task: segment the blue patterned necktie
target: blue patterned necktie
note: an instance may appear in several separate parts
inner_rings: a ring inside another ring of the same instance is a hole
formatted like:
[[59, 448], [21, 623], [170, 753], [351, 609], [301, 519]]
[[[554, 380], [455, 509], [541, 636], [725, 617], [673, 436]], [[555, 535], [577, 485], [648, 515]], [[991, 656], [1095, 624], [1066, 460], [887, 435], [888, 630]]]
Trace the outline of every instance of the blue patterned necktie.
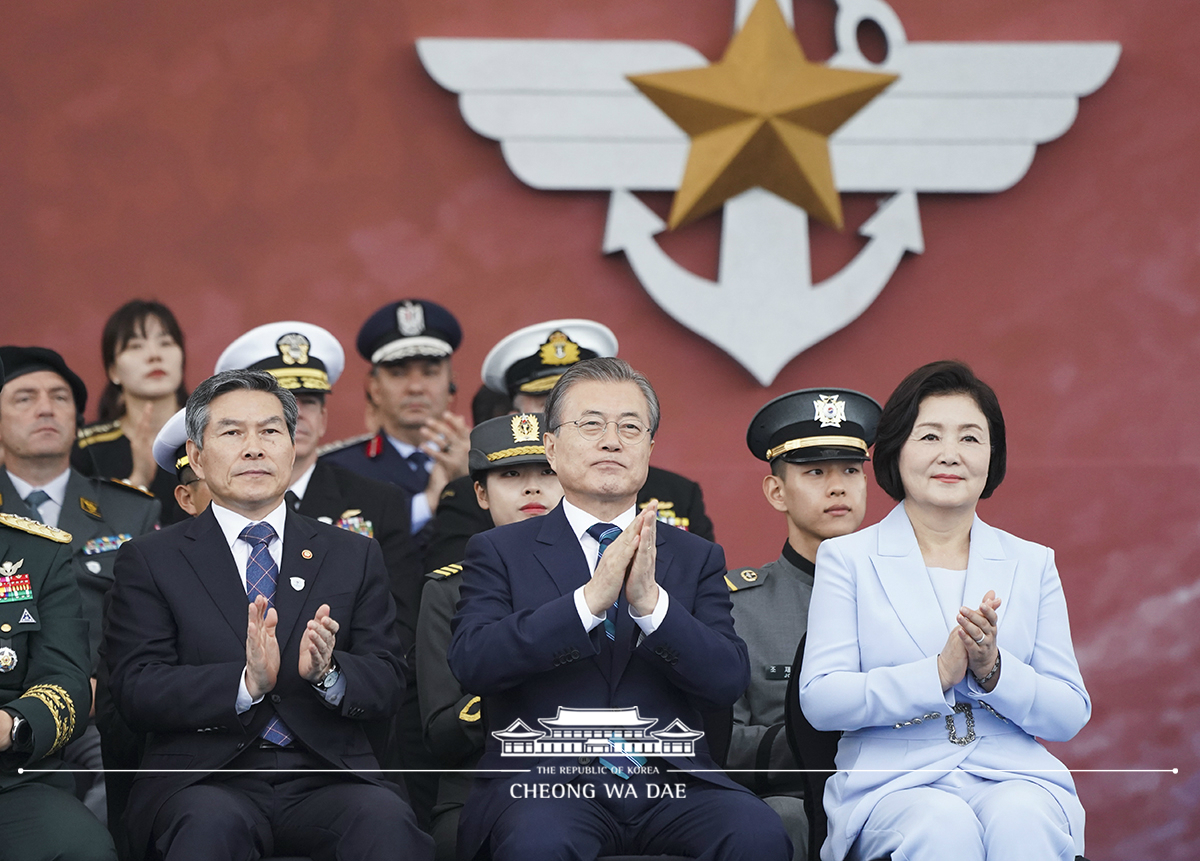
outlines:
[[[268, 609], [274, 606], [278, 568], [268, 549], [270, 543], [277, 535], [270, 523], [258, 522], [244, 528], [238, 537], [251, 545], [251, 552], [246, 568], [246, 588], [248, 600], [252, 603], [260, 594], [267, 599]], [[287, 746], [292, 742], [293, 736], [279, 716], [275, 713], [259, 736], [279, 746]]]
[[[597, 523], [588, 528], [587, 533], [600, 543], [597, 558], [598, 565], [606, 550], [621, 533], [621, 528], [609, 523]], [[604, 624], [604, 628], [607, 639], [615, 642], [615, 622], [618, 603], [614, 602], [612, 606], [607, 609]]]
[[[601, 765], [614, 775], [624, 780], [629, 780], [629, 768], [645, 766], [646, 758], [632, 753], [619, 733], [608, 739], [613, 753], [628, 761], [631, 765], [603, 757], [598, 760]], [[597, 523], [588, 528], [587, 533], [599, 543], [597, 558], [597, 565], [603, 556], [606, 550], [622, 532], [621, 528], [609, 523]], [[605, 633], [608, 640], [615, 641], [615, 624], [618, 602], [614, 602], [611, 607], [607, 608], [604, 624]]]
[[47, 492], [40, 489], [35, 489], [24, 500], [29, 509], [31, 518], [39, 522], [45, 522], [40, 512], [40, 506], [51, 498]]

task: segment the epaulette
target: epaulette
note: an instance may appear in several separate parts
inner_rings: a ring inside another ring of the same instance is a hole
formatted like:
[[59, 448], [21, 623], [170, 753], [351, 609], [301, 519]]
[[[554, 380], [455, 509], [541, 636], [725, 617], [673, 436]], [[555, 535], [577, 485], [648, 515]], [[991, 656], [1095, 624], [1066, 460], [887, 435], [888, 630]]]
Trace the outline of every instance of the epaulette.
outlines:
[[378, 434], [368, 433], [353, 437], [336, 441], [323, 445], [318, 448], [318, 457], [360, 444], [367, 442]]
[[427, 578], [433, 580], [441, 580], [455, 575], [461, 572], [463, 568], [462, 563], [454, 563], [434, 570], [426, 575]]
[[122, 436], [123, 431], [119, 420], [110, 422], [92, 425], [77, 430], [77, 446], [82, 449], [92, 444], [111, 441]]
[[67, 532], [47, 525], [38, 521], [18, 515], [7, 513], [0, 513], [0, 523], [15, 529], [43, 537], [62, 544], [69, 544], [72, 540], [72, 535]]
[[762, 585], [765, 581], [767, 573], [758, 569], [747, 568], [734, 572], [730, 572], [725, 575], [725, 582], [731, 593]]
[[107, 479], [106, 484], [115, 485], [124, 489], [132, 491], [152, 499], [155, 498], [153, 493], [147, 489], [143, 488], [124, 479]]
[[439, 498], [439, 502], [454, 497], [456, 494], [455, 490], [451, 489], [448, 486], [442, 493]]

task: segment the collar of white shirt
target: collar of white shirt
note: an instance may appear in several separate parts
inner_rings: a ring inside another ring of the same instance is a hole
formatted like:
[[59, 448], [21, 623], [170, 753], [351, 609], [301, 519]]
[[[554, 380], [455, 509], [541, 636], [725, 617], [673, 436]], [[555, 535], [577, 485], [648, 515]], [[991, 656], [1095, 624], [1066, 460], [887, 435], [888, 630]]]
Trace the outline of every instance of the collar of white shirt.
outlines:
[[287, 488], [292, 491], [299, 499], [303, 499], [315, 469], [316, 463], [315, 460], [306, 471], [294, 482]]
[[[58, 510], [53, 518], [53, 523], [49, 517], [44, 521], [51, 526], [56, 526], [59, 518], [58, 514], [65, 504], [66, 487], [70, 477], [71, 469], [69, 467], [58, 476], [46, 484], [40, 487], [50, 498], [50, 502], [57, 506]], [[8, 475], [19, 496], [24, 500], [34, 489], [39, 489], [9, 472]]]
[[[233, 549], [243, 529], [250, 524], [257, 522], [229, 509], [222, 507], [214, 501], [212, 505], [213, 514], [220, 527], [229, 547]], [[286, 504], [281, 500], [280, 504], [261, 520], [270, 524], [275, 531], [281, 546], [284, 537], [284, 530], [286, 518]]]
[[588, 563], [590, 573], [594, 575], [599, 547], [599, 541], [586, 532], [595, 523], [609, 522], [623, 530], [632, 523], [637, 514], [636, 503], [611, 521], [604, 521], [572, 504], [564, 498], [562, 502], [564, 513], [572, 530], [579, 541]]

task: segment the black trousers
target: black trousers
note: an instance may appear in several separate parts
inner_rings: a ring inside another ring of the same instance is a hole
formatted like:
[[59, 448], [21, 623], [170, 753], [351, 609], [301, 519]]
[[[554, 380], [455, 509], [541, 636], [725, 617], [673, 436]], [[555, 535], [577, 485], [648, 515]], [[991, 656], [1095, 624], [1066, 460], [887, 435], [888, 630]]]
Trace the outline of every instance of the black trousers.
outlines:
[[317, 861], [344, 859], [367, 861], [402, 858], [426, 861], [433, 858], [432, 839], [418, 828], [412, 809], [393, 789], [359, 780], [345, 773], [316, 771], [327, 766], [307, 751], [268, 747], [248, 749], [224, 770], [171, 796], [158, 811], [151, 836], [154, 847], [165, 861], [204, 859], [252, 859], [273, 855], [305, 855]]

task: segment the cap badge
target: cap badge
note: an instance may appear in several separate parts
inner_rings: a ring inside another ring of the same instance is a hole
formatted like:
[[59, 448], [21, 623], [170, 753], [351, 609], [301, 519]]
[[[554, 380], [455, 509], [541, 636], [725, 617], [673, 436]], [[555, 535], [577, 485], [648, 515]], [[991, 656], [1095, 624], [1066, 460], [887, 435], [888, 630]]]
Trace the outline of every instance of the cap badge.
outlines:
[[840, 427], [842, 422], [846, 421], [845, 404], [837, 395], [819, 395], [819, 400], [813, 401], [815, 412], [814, 420], [818, 421], [821, 427]]
[[543, 365], [556, 366], [571, 365], [577, 363], [580, 359], [580, 347], [561, 331], [554, 331], [541, 347], [539, 353], [539, 357]]
[[285, 365], [308, 365], [309, 358], [308, 354], [312, 344], [307, 337], [299, 333], [288, 333], [277, 339], [276, 346]]
[[425, 330], [424, 310], [422, 305], [411, 301], [398, 304], [396, 311], [397, 325], [401, 335], [408, 337], [420, 336]]
[[511, 424], [512, 433], [514, 442], [536, 442], [540, 440], [538, 419], [535, 415], [527, 414], [520, 414], [512, 417]]

